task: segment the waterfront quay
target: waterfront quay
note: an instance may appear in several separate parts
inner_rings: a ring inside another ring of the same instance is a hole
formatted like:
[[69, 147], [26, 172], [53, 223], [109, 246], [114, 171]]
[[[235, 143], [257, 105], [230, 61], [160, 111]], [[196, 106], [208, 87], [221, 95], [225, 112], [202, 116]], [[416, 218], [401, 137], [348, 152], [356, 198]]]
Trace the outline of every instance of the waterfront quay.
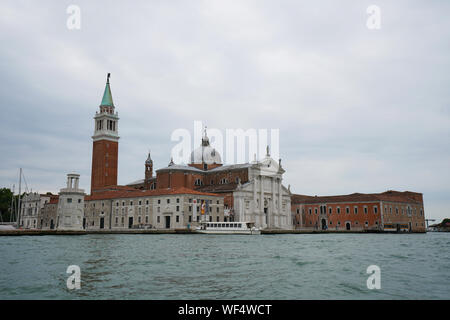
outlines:
[[[0, 230], [0, 236], [32, 236], [55, 235], [75, 235], [98, 234], [201, 234], [194, 229], [144, 229], [104, 230], [79, 230], [75, 231], [71, 230], [55, 230], [21, 229], [17, 229], [15, 230]], [[391, 232], [367, 230], [358, 231], [352, 230], [312, 230], [308, 229], [302, 230], [264, 229], [266, 230], [261, 230], [261, 234], [265, 235], [286, 234], [337, 234], [341, 233], [348, 234], [353, 233], [357, 234], [378, 233], [398, 233], [396, 232]], [[419, 232], [412, 232], [415, 233], [427, 233], [424, 231]]]

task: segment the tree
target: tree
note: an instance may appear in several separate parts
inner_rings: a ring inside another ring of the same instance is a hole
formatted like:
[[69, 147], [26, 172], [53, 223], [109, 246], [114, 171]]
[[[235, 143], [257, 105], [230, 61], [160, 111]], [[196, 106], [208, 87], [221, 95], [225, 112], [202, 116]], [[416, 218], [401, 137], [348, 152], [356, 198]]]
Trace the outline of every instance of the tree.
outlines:
[[1, 188], [0, 191], [0, 212], [1, 220], [4, 221], [10, 221], [11, 215], [10, 209], [12, 197], [13, 197], [13, 194], [9, 188]]

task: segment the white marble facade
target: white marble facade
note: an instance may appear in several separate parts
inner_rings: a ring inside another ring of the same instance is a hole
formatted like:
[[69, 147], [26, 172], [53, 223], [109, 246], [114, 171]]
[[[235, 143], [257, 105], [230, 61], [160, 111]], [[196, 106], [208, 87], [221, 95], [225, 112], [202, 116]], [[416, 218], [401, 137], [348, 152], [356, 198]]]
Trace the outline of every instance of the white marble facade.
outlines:
[[267, 154], [265, 158], [261, 161], [253, 162], [249, 169], [249, 182], [239, 185], [233, 193], [234, 201], [235, 221], [247, 221], [254, 222], [257, 227], [272, 229], [293, 229], [291, 213], [291, 207], [290, 192], [282, 184], [282, 175], [285, 172], [279, 163], [274, 160]]

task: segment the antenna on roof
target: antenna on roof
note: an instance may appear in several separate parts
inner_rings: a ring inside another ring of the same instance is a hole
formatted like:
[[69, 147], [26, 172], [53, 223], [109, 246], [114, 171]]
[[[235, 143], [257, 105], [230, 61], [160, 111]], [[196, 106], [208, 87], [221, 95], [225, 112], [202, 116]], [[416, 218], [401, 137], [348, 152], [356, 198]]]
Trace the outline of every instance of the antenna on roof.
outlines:
[[107, 83], [109, 83], [109, 79], [111, 74], [109, 72], [107, 75]]

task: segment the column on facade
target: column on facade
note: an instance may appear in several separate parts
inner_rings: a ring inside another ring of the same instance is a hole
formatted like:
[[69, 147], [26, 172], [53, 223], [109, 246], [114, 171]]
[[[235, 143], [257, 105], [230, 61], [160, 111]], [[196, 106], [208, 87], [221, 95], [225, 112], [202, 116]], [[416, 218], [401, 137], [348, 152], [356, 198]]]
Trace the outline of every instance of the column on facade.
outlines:
[[281, 223], [282, 209], [282, 185], [281, 178], [279, 178], [278, 181], [278, 226], [281, 227]]
[[255, 214], [257, 211], [257, 192], [256, 194], [257, 190], [257, 177], [254, 177], [253, 194], [254, 210]]
[[274, 215], [277, 211], [276, 204], [276, 177], [272, 177], [271, 179], [272, 191], [272, 212], [270, 216], [270, 224], [272, 228], [274, 225]]

